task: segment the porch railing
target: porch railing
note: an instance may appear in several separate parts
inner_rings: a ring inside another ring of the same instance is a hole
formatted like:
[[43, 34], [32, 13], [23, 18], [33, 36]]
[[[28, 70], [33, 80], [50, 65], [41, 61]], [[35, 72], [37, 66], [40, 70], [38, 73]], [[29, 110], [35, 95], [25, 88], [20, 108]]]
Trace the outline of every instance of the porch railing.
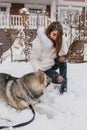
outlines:
[[[23, 29], [24, 28], [23, 25], [22, 20], [23, 22], [22, 17], [21, 15], [4, 15], [0, 14], [0, 29]], [[28, 28], [31, 29], [36, 29], [40, 26], [42, 26], [47, 27], [50, 23], [51, 22], [49, 17], [45, 15], [41, 14], [43, 15], [39, 14], [33, 15], [31, 14], [29, 17], [29, 21], [28, 26], [29, 24]], [[71, 33], [73, 32], [70, 31], [70, 27], [69, 27], [65, 25], [63, 25], [63, 29], [64, 33], [63, 33], [65, 38], [67, 41], [67, 45], [69, 46], [71, 41], [73, 41], [73, 39], [71, 39]]]
[[[3, 28], [1, 29], [5, 28], [18, 29], [23, 28], [22, 20], [22, 16], [20, 15], [6, 15], [0, 14], [0, 28]], [[49, 25], [50, 21], [50, 18], [49, 17], [45, 15], [39, 15], [41, 14], [37, 15], [39, 14], [35, 15], [30, 15], [29, 17], [29, 21], [28, 26], [29, 24], [29, 29], [36, 29], [40, 26], [45, 26], [45, 27]]]

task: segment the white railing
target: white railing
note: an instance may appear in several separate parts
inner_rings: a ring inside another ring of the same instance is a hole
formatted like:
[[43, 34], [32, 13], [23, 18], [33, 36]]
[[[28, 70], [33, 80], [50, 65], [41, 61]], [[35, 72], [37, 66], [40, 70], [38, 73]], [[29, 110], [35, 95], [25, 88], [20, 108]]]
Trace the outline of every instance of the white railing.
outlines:
[[6, 28], [13, 28], [11, 29], [16, 28], [21, 28], [22, 24], [22, 17], [19, 15], [6, 15], [0, 14], [0, 28], [3, 28], [1, 29]]
[[[8, 28], [13, 29], [22, 29], [23, 27], [22, 20], [22, 16], [20, 15], [4, 15], [0, 14], [0, 29], [7, 29], [5, 28], [10, 29]], [[48, 16], [42, 14], [38, 14], [34, 15], [35, 14], [30, 14], [29, 19], [29, 21], [28, 26], [29, 24], [28, 28], [31, 29], [36, 29], [40, 26], [42, 26], [47, 27], [50, 23], [51, 22], [49, 18], [50, 17], [46, 17]], [[63, 25], [64, 37], [66, 37], [66, 38], [68, 42], [67, 44], [70, 45], [70, 38], [72, 41], [71, 36], [72, 31], [71, 33], [70, 28], [71, 27], [67, 27], [66, 25]]]
[[[0, 14], [0, 28], [3, 28], [1, 29], [5, 28], [18, 29], [23, 28], [22, 20], [22, 16], [20, 15], [6, 15]], [[30, 15], [29, 17], [29, 21], [28, 26], [29, 24], [29, 29], [36, 29], [40, 26], [44, 26], [47, 27], [49, 25], [50, 21], [49, 17], [45, 15]]]

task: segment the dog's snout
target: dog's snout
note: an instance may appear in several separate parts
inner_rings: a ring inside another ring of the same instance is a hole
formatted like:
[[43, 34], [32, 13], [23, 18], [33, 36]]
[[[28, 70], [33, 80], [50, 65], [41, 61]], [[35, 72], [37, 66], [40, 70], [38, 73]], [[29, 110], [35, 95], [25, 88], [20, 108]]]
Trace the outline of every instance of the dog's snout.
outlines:
[[47, 76], [47, 81], [49, 84], [53, 81], [52, 80], [51, 78]]

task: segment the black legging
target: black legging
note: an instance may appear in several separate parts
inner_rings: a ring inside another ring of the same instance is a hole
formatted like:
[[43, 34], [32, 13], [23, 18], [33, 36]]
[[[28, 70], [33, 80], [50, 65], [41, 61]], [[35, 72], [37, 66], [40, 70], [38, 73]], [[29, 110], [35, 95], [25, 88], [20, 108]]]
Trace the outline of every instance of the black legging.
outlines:
[[[63, 88], [67, 88], [67, 63], [65, 62], [58, 62], [57, 58], [56, 60], [55, 58], [55, 65], [50, 69], [45, 71], [46, 74], [51, 78], [52, 78], [52, 82], [56, 84], [58, 84], [57, 79], [60, 74], [64, 79], [64, 80], [61, 86]], [[59, 69], [59, 72], [55, 71], [58, 69]]]

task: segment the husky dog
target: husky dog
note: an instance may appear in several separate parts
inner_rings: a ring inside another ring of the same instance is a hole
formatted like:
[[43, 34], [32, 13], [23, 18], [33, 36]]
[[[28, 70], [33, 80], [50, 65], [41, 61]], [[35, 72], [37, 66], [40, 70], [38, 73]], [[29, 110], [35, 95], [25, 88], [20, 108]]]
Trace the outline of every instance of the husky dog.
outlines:
[[23, 76], [19, 78], [11, 76], [11, 75], [3, 73], [0, 73], [0, 100], [3, 101], [9, 105], [17, 109], [18, 110], [22, 110], [28, 108], [28, 105], [31, 104], [33, 105], [34, 103], [38, 102], [39, 98], [43, 95], [43, 93], [46, 88], [51, 82], [51, 80], [43, 71], [39, 70], [36, 72], [30, 73]]

